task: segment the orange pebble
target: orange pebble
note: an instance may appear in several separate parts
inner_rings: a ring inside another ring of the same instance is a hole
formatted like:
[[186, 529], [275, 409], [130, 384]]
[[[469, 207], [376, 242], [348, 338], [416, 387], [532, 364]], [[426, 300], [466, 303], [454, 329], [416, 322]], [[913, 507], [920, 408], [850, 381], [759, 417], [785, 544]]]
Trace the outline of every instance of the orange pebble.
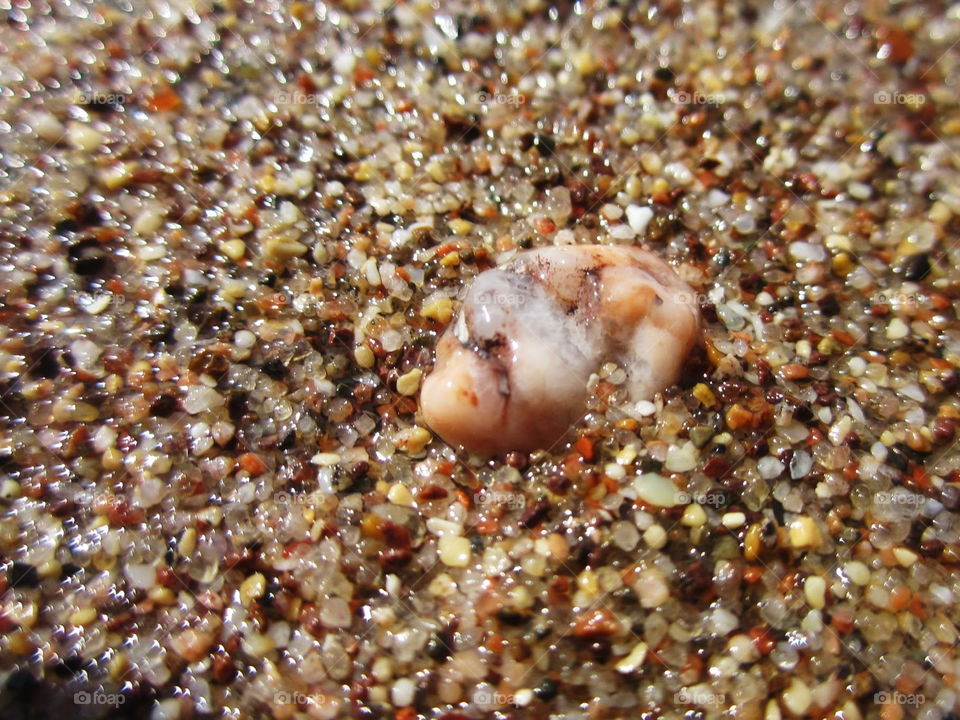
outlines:
[[250, 452], [245, 452], [238, 458], [238, 462], [242, 470], [246, 471], [252, 476], [257, 476], [262, 474], [267, 471], [268, 467], [261, 458], [254, 453]]

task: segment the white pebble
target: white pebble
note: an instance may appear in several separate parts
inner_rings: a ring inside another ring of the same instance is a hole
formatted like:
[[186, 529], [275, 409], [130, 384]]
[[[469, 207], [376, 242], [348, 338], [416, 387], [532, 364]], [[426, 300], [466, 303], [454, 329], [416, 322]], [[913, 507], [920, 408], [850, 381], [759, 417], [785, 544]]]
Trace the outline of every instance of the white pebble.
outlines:
[[630, 226], [638, 235], [643, 233], [654, 216], [653, 212], [649, 207], [634, 205], [629, 205], [626, 210], [627, 221]]
[[781, 697], [784, 705], [788, 711], [797, 716], [803, 716], [810, 706], [812, 700], [811, 693], [807, 685], [800, 680], [795, 678], [787, 689], [783, 693]]
[[656, 411], [656, 405], [648, 400], [643, 400], [636, 403], [635, 408], [636, 414], [642, 417], [652, 416]]
[[693, 443], [688, 441], [684, 445], [680, 446], [671, 445], [668, 450], [665, 464], [665, 468], [671, 472], [686, 472], [695, 468], [698, 462], [699, 454]]
[[811, 243], [799, 241], [795, 241], [790, 244], [789, 249], [790, 255], [796, 260], [802, 262], [821, 262], [826, 260], [827, 255], [826, 251], [822, 246]]
[[845, 563], [843, 567], [844, 573], [853, 583], [859, 586], [864, 586], [869, 583], [871, 574], [869, 568], [862, 562], [853, 560]]
[[394, 707], [410, 707], [413, 703], [416, 691], [416, 684], [409, 678], [401, 678], [395, 681], [391, 689], [391, 701]]
[[770, 456], [765, 456], [758, 461], [757, 469], [762, 479], [769, 480], [777, 477], [783, 472], [784, 468], [783, 463], [774, 457]]
[[732, 530], [740, 527], [746, 522], [746, 515], [742, 512], [730, 512], [724, 514], [721, 519], [722, 524], [727, 528]]
[[804, 583], [804, 594], [807, 602], [810, 607], [816, 610], [822, 609], [825, 605], [826, 580], [820, 576], [809, 576]]
[[652, 525], [644, 531], [643, 538], [646, 544], [653, 549], [661, 549], [667, 544], [667, 534], [663, 527], [659, 525]]
[[662, 507], [670, 507], [681, 504], [680, 493], [672, 482], [668, 479], [655, 473], [646, 473], [636, 478], [633, 484], [639, 498], [647, 504]]
[[238, 347], [244, 349], [251, 349], [256, 343], [256, 336], [248, 330], [241, 330], [234, 334], [234, 344]]
[[53, 114], [46, 112], [37, 112], [31, 119], [31, 126], [40, 138], [46, 142], [51, 143], [55, 143], [63, 136], [64, 128], [62, 124]]
[[648, 652], [648, 648], [645, 642], [639, 642], [629, 653], [617, 663], [615, 667], [617, 671], [624, 674], [628, 674], [633, 672], [642, 665]]
[[886, 331], [886, 337], [891, 340], [898, 340], [904, 338], [910, 333], [910, 328], [903, 320], [896, 316], [888, 325]]
[[71, 343], [70, 348], [71, 353], [80, 368], [87, 370], [91, 369], [103, 351], [97, 344], [85, 338], [75, 340]]
[[186, 412], [190, 414], [197, 414], [201, 412], [222, 406], [225, 402], [223, 397], [213, 389], [202, 385], [192, 385], [187, 390], [183, 402], [183, 407]]

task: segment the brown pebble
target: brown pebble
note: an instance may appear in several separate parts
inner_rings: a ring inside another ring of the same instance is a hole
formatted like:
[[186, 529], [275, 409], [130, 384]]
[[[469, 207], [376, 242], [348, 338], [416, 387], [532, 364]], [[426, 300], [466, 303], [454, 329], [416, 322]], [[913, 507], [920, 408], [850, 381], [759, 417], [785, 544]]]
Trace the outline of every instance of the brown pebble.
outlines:
[[956, 422], [951, 418], [939, 416], [934, 420], [933, 427], [933, 435], [936, 442], [941, 445], [951, 442], [954, 438], [956, 434]]
[[572, 627], [572, 634], [579, 638], [591, 638], [611, 636], [616, 634], [620, 629], [620, 624], [610, 611], [604, 608], [584, 612], [576, 618]]

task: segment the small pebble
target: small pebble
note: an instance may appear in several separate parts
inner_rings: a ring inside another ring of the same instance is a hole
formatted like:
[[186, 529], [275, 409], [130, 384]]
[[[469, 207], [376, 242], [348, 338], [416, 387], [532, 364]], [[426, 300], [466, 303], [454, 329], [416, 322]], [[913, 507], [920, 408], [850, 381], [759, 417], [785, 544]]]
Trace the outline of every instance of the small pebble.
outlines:
[[643, 540], [648, 546], [654, 549], [661, 549], [667, 544], [667, 534], [663, 527], [659, 525], [652, 525], [645, 530], [643, 534]]
[[681, 523], [688, 527], [701, 527], [706, 522], [707, 518], [704, 508], [698, 504], [695, 503], [687, 505], [681, 518]]
[[844, 574], [856, 585], [861, 586], [865, 586], [869, 583], [871, 575], [868, 567], [863, 563], [859, 561], [848, 561], [843, 565]]
[[812, 700], [812, 696], [809, 687], [801, 680], [794, 678], [787, 689], [783, 692], [781, 697], [785, 709], [796, 716], [803, 716], [811, 706]]
[[626, 210], [626, 214], [629, 225], [637, 235], [642, 235], [653, 218], [655, 213], [648, 207], [633, 205], [629, 205]]
[[746, 515], [741, 512], [730, 512], [724, 514], [721, 519], [722, 524], [727, 528], [733, 530], [742, 526], [746, 521]]
[[789, 539], [792, 546], [796, 549], [807, 549], [814, 548], [820, 545], [821, 539], [821, 533], [815, 521], [811, 518], [807, 516], [800, 516], [791, 522], [789, 528]]
[[449, 535], [445, 535], [438, 540], [438, 548], [440, 560], [446, 565], [450, 567], [465, 567], [469, 564], [471, 557], [471, 547], [468, 538]]
[[807, 602], [810, 607], [817, 610], [821, 609], [825, 606], [826, 588], [826, 583], [823, 577], [817, 576], [809, 576], [804, 582], [804, 596]]
[[423, 373], [419, 368], [415, 368], [398, 378], [396, 384], [397, 390], [401, 395], [410, 396], [415, 395], [418, 391]]

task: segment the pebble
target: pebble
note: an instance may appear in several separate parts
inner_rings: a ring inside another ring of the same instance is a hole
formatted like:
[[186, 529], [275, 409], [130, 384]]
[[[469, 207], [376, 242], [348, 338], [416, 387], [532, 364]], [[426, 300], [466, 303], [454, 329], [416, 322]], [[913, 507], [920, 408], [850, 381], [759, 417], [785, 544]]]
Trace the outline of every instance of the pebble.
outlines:
[[814, 548], [820, 545], [821, 541], [821, 533], [815, 521], [811, 518], [807, 516], [800, 516], [791, 522], [789, 528], [789, 539], [792, 546], [796, 549], [807, 549]]
[[467, 538], [451, 535], [443, 535], [438, 542], [438, 548], [440, 560], [446, 565], [450, 567], [466, 567], [469, 563], [472, 555], [470, 542]]
[[86, 607], [75, 611], [70, 615], [69, 622], [75, 626], [82, 626], [87, 625], [95, 620], [98, 616], [98, 611], [93, 607]]
[[825, 605], [826, 593], [826, 582], [824, 578], [820, 576], [813, 575], [808, 577], [804, 582], [804, 596], [808, 605], [812, 608], [816, 610], [822, 609]]
[[891, 340], [899, 340], [907, 337], [910, 333], [910, 328], [901, 318], [896, 317], [891, 320], [886, 329], [886, 337]]
[[640, 534], [638, 528], [632, 523], [623, 521], [615, 523], [611, 528], [611, 538], [614, 544], [625, 551], [631, 551], [638, 543], [640, 539]]
[[449, 221], [449, 226], [452, 232], [457, 235], [468, 235], [474, 226], [472, 222], [458, 218]]
[[859, 561], [853, 560], [845, 563], [843, 567], [844, 573], [850, 580], [854, 584], [860, 586], [865, 586], [869, 583], [871, 575], [869, 568], [863, 563]]
[[807, 476], [810, 472], [813, 466], [813, 459], [810, 453], [801, 450], [794, 453], [790, 463], [790, 470], [791, 478], [796, 480]]
[[760, 653], [757, 647], [757, 643], [748, 635], [741, 633], [730, 638], [727, 644], [727, 651], [731, 657], [741, 664], [747, 664], [755, 662], [760, 658]]
[[62, 139], [65, 131], [63, 124], [52, 113], [39, 111], [33, 114], [31, 118], [31, 127], [43, 141], [50, 143], [54, 143]]
[[721, 523], [727, 528], [733, 530], [742, 526], [746, 521], [746, 515], [742, 512], [729, 512], [724, 514], [721, 519]]
[[695, 503], [687, 505], [681, 518], [681, 523], [686, 526], [695, 528], [700, 527], [705, 524], [707, 517], [703, 507], [698, 504]]
[[809, 687], [801, 680], [794, 678], [788, 687], [782, 694], [781, 698], [785, 709], [796, 716], [802, 716], [807, 712], [811, 705], [812, 701], [812, 696]]
[[654, 473], [647, 473], [637, 477], [633, 482], [633, 486], [639, 498], [649, 505], [664, 507], [671, 507], [682, 503], [682, 495], [670, 479]]
[[354, 351], [354, 357], [359, 367], [366, 369], [372, 368], [376, 361], [375, 355], [368, 345], [364, 344], [356, 347]]
[[646, 417], [651, 416], [655, 413], [657, 409], [655, 404], [647, 400], [642, 400], [635, 404], [635, 412], [641, 417]]
[[415, 682], [409, 678], [400, 678], [395, 681], [391, 688], [391, 701], [394, 707], [409, 707], [413, 705], [417, 688]]
[[258, 572], [247, 577], [241, 584], [239, 588], [240, 601], [245, 606], [249, 606], [256, 600], [263, 596], [266, 590], [266, 581], [265, 577], [262, 573]]
[[789, 244], [789, 254], [796, 260], [802, 262], [821, 262], [827, 259], [827, 253], [823, 246], [807, 242], [796, 241]]
[[100, 132], [88, 125], [77, 122], [69, 124], [67, 133], [67, 137], [70, 143], [73, 147], [86, 153], [91, 153], [98, 149], [103, 142], [103, 138]]
[[649, 207], [634, 205], [627, 206], [626, 212], [627, 220], [629, 225], [637, 235], [642, 235], [653, 218], [655, 213]]
[[648, 652], [648, 647], [645, 642], [638, 642], [626, 656], [616, 663], [615, 669], [622, 674], [629, 674], [634, 672], [642, 666]]
[[202, 385], [193, 385], [188, 388], [182, 401], [182, 407], [189, 414], [194, 415], [220, 407], [225, 404], [225, 399], [215, 389]]
[[387, 494], [387, 499], [392, 503], [407, 507], [413, 507], [415, 503], [414, 497], [408, 488], [403, 483], [393, 483], [390, 487]]
[[668, 450], [665, 464], [665, 468], [671, 472], [686, 472], [694, 469], [697, 465], [699, 458], [699, 454], [695, 446], [692, 442], [687, 442], [682, 445], [671, 445]]
[[774, 457], [770, 456], [765, 456], [758, 461], [757, 468], [761, 478], [768, 480], [776, 478], [784, 471], [784, 467], [783, 463]]
[[237, 347], [245, 349], [250, 349], [256, 344], [257, 340], [256, 336], [248, 330], [241, 330], [234, 334], [234, 343]]
[[662, 606], [670, 597], [670, 587], [664, 575], [659, 569], [653, 568], [640, 572], [633, 584], [633, 588], [640, 600], [640, 605], [645, 608], [653, 608]]
[[643, 536], [644, 542], [653, 549], [661, 549], [667, 544], [667, 534], [663, 527], [655, 524], [650, 526], [644, 531]]
[[893, 554], [898, 563], [902, 566], [906, 568], [913, 566], [917, 561], [919, 556], [910, 549], [902, 547], [897, 547], [893, 549]]
[[324, 626], [330, 628], [345, 628], [350, 626], [352, 622], [352, 614], [349, 605], [346, 600], [338, 597], [329, 597], [320, 601], [320, 606], [319, 617]]
[[423, 375], [422, 369], [414, 368], [397, 379], [396, 384], [397, 390], [401, 395], [412, 396], [416, 394], [420, 386], [421, 379]]

